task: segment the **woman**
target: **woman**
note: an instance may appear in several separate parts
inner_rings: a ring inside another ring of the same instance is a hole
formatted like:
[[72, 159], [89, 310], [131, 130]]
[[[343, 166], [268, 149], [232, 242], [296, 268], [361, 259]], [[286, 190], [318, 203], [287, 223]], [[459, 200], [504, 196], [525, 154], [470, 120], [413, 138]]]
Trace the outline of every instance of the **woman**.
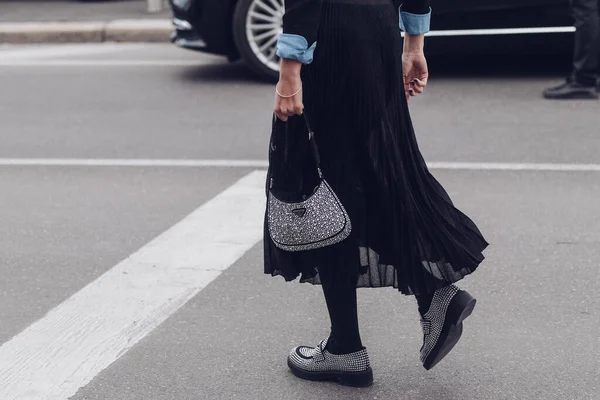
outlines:
[[[430, 8], [427, 0], [407, 0], [401, 5], [389, 0], [286, 0], [283, 30], [278, 43], [278, 55], [282, 58], [280, 78], [276, 91], [273, 127], [270, 146], [268, 179], [269, 187], [282, 193], [310, 193], [318, 179], [309, 147], [306, 124], [301, 114], [308, 115], [319, 150], [323, 174], [348, 212], [352, 225], [350, 237], [335, 245], [303, 252], [287, 252], [276, 247], [270, 238], [265, 218], [265, 273], [322, 285], [331, 321], [331, 334], [315, 347], [298, 346], [289, 353], [288, 365], [298, 377], [314, 380], [336, 380], [343, 385], [368, 386], [373, 380], [368, 355], [359, 335], [356, 287], [395, 287], [402, 293], [416, 296], [424, 337], [420, 353], [424, 368], [430, 369], [446, 356], [460, 338], [463, 321], [473, 310], [476, 300], [453, 284], [475, 270], [484, 258], [482, 252], [488, 245], [473, 222], [454, 207], [446, 192], [429, 172], [418, 148], [408, 110], [408, 98], [423, 93], [427, 83], [428, 72], [423, 50], [425, 33], [429, 30]], [[405, 30], [404, 42], [399, 29]]]

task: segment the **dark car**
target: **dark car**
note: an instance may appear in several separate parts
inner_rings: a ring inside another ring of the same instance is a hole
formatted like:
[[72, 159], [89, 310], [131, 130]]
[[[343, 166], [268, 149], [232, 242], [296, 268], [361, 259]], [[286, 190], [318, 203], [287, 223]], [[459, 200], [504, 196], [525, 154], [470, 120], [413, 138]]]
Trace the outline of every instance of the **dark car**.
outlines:
[[[482, 55], [557, 54], [570, 52], [574, 29], [567, 0], [432, 0], [434, 12], [427, 47], [428, 54], [478, 54]], [[171, 40], [180, 47], [227, 56], [232, 61], [242, 58], [250, 68], [264, 78], [273, 79], [278, 76], [279, 60], [276, 54], [276, 42], [281, 29], [284, 6], [284, 0], [171, 0], [175, 29]]]

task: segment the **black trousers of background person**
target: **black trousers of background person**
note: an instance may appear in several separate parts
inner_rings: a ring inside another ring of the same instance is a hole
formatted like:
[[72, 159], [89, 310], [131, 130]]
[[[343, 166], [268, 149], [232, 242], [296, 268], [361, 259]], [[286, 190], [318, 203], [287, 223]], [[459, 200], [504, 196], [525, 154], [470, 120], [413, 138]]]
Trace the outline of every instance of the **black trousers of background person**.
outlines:
[[570, 0], [571, 9], [575, 23], [576, 30], [575, 39], [572, 80], [583, 85], [595, 85], [600, 73], [600, 0]]

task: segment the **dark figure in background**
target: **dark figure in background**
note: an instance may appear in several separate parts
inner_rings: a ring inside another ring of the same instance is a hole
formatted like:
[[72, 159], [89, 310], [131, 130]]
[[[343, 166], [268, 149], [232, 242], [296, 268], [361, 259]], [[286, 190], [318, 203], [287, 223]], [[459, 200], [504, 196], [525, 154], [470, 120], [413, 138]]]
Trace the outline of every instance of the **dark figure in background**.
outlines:
[[597, 99], [600, 91], [600, 83], [598, 79], [600, 75], [600, 0], [570, 0], [572, 13], [575, 21], [576, 30], [572, 73], [564, 84], [544, 91], [544, 97], [550, 99], [573, 99], [578, 98]]

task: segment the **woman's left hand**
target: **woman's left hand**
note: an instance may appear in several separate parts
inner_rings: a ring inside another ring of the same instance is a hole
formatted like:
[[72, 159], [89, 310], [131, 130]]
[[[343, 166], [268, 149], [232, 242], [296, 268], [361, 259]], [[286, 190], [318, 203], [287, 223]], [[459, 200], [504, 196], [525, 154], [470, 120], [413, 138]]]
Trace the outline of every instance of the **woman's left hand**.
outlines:
[[[281, 121], [287, 121], [290, 116], [302, 114], [303, 110], [302, 82], [300, 74], [302, 64], [298, 61], [286, 59], [282, 59], [281, 64], [280, 78], [276, 88], [277, 93], [275, 97], [274, 113]], [[283, 95], [284, 97], [280, 96], [279, 93]]]
[[407, 52], [405, 51], [402, 56], [403, 72], [404, 86], [407, 99], [410, 97], [423, 93], [424, 90], [427, 84], [429, 74], [426, 59], [424, 54], [422, 51], [412, 52]]

